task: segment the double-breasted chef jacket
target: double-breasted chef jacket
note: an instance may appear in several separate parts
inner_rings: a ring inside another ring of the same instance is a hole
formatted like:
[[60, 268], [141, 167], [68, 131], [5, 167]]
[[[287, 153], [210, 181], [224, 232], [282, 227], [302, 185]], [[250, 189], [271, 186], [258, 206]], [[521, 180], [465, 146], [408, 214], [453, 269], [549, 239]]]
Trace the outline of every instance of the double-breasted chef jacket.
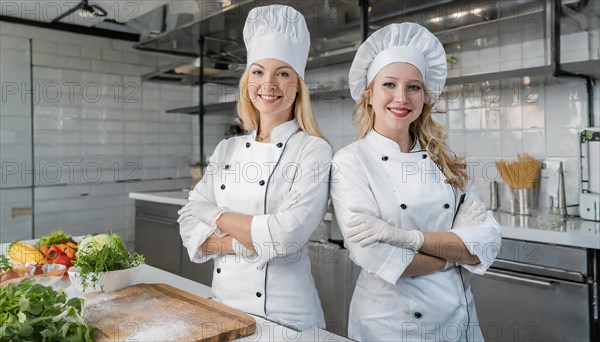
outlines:
[[[477, 265], [462, 265], [420, 276], [410, 277], [400, 277], [416, 255], [414, 251], [380, 243], [364, 247], [345, 240], [351, 259], [362, 268], [351, 303], [349, 322], [349, 336], [360, 341], [483, 341], [472, 295], [467, 281], [463, 282], [460, 267], [480, 275], [494, 262], [502, 236], [498, 225], [489, 212], [485, 223], [476, 227], [458, 227], [451, 229], [462, 193], [447, 183], [444, 175], [416, 139], [414, 144], [408, 153], [403, 153], [396, 142], [372, 130], [365, 137], [338, 151], [334, 157], [331, 184], [331, 193], [338, 222], [343, 234], [349, 230], [347, 223], [355, 214], [357, 208], [405, 230], [416, 229], [429, 232], [453, 232], [464, 242], [470, 253], [479, 257], [481, 263]], [[471, 191], [465, 197], [475, 196]]]
[[[186, 218], [180, 225], [180, 233], [191, 260], [200, 264], [214, 257], [215, 265], [212, 285], [213, 297], [218, 301], [229, 306], [299, 330], [315, 327], [325, 328], [323, 313], [311, 273], [307, 243], [310, 236], [322, 220], [326, 212], [329, 198], [329, 177], [332, 154], [331, 146], [323, 139], [309, 135], [301, 131], [295, 118], [272, 129], [270, 143], [255, 142], [256, 130], [250, 134], [221, 141], [214, 151], [204, 177], [190, 193], [189, 200], [204, 201], [241, 213], [253, 215], [251, 226], [252, 241], [257, 252], [248, 257], [232, 254], [207, 254], [199, 248], [212, 232], [208, 225], [193, 217]], [[281, 203], [291, 190], [299, 191], [300, 196], [296, 204], [284, 211], [279, 210]]]

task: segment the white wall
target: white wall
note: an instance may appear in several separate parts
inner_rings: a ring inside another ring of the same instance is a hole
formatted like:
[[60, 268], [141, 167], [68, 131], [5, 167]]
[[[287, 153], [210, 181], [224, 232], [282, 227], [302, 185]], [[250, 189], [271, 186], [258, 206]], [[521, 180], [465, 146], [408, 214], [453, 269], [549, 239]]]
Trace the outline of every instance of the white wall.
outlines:
[[[11, 217], [13, 207], [29, 207], [31, 203], [31, 136], [30, 125], [31, 101], [29, 73], [33, 73], [34, 104], [35, 184], [35, 237], [61, 228], [73, 235], [113, 230], [129, 241], [133, 240], [134, 209], [132, 200], [128, 199], [128, 192], [182, 188], [190, 183], [188, 164], [197, 160], [197, 118], [187, 115], [164, 113], [168, 109], [191, 105], [196, 94], [191, 87], [142, 82], [140, 76], [165, 64], [187, 59], [139, 52], [132, 48], [132, 42], [103, 38], [0, 22], [0, 74], [3, 90], [0, 105], [0, 161], [3, 168], [0, 186], [0, 241], [5, 242], [20, 238], [31, 238], [31, 216]], [[29, 39], [32, 39], [33, 70], [30, 66]], [[140, 179], [134, 183], [117, 182], [128, 179]]]

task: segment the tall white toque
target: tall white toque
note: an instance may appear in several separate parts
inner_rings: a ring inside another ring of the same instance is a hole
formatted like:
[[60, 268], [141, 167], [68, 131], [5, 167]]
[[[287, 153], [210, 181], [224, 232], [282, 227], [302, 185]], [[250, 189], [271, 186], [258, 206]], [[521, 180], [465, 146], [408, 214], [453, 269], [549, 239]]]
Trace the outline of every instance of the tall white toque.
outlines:
[[247, 68], [257, 61], [267, 58], [274, 58], [289, 64], [303, 80], [310, 47], [310, 35], [303, 15], [292, 7], [281, 5], [271, 5], [253, 8], [249, 13], [243, 31], [243, 36], [247, 51]]

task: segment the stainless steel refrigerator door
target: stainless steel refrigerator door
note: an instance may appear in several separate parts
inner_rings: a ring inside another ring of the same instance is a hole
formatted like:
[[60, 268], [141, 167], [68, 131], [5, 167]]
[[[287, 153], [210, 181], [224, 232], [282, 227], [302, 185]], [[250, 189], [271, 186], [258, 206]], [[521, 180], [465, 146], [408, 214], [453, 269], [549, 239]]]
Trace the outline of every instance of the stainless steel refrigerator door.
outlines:
[[588, 284], [562, 281], [549, 278], [525, 275], [519, 273], [497, 270], [492, 268], [483, 276], [473, 275], [471, 285], [481, 329], [486, 341], [590, 341], [589, 290]]
[[320, 298], [327, 326], [327, 330], [342, 336], [347, 336], [348, 320], [348, 315], [350, 303], [360, 270], [349, 258], [349, 251], [335, 244], [315, 242], [309, 242], [309, 246], [312, 272], [317, 290]]

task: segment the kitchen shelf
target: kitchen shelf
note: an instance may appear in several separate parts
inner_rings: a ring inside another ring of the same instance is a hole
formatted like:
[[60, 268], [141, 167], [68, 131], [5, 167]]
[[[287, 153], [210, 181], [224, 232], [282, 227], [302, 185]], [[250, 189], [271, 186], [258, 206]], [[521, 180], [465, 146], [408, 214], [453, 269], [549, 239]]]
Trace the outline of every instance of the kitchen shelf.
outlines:
[[[552, 66], [546, 65], [535, 67], [470, 75], [454, 77], [449, 77], [446, 81], [446, 85], [455, 85], [516, 78], [529, 77], [543, 77], [543, 81], [557, 80], [552, 75]], [[590, 75], [597, 79], [600, 78], [600, 59], [565, 63], [561, 64], [563, 69], [576, 73], [585, 73]], [[350, 89], [336, 89], [320, 88], [318, 89], [311, 89], [311, 100], [315, 102], [332, 102], [338, 99], [350, 98]], [[205, 111], [208, 115], [216, 113], [234, 113], [236, 102], [226, 102], [210, 104], [205, 104]], [[198, 106], [191, 106], [168, 110], [166, 113], [173, 113], [194, 115], [198, 114]]]
[[[534, 67], [510, 70], [461, 76], [453, 77], [449, 77], [446, 82], [446, 85], [453, 84], [457, 84], [474, 83], [495, 80], [515, 78], [519, 78], [527, 76], [532, 77], [543, 77], [545, 81], [555, 79], [552, 75], [552, 65], [543, 65]], [[592, 60], [562, 63], [560, 67], [564, 70], [576, 73], [584, 73], [590, 75], [596, 79], [600, 78], [600, 59]]]
[[[350, 89], [337, 89], [319, 88], [311, 90], [311, 100], [315, 102], [333, 102], [339, 99], [350, 98]], [[224, 102], [204, 105], [206, 115], [223, 114], [234, 114], [236, 104], [235, 100], [230, 102]], [[184, 107], [167, 110], [166, 113], [175, 114], [180, 114], [197, 115], [199, 112], [199, 106], [194, 106]]]
[[198, 114], [199, 110], [198, 112], [199, 107], [197, 106], [189, 106], [187, 107], [182, 107], [171, 109], [166, 111], [166, 113], [171, 114], [185, 114], [194, 115]]
[[350, 49], [352, 50], [347, 50], [340, 53], [325, 53], [319, 56], [309, 56], [307, 63], [307, 69], [311, 69], [328, 66], [339, 64], [348, 63], [352, 62], [357, 51], [356, 49]]
[[[204, 106], [206, 115], [210, 115], [216, 113], [227, 113], [225, 112], [233, 113], [235, 110], [236, 102], [221, 102], [223, 103], [205, 104]], [[173, 114], [180, 114], [197, 115], [199, 112], [199, 106], [197, 105], [195, 106], [184, 107], [167, 110], [166, 113]]]
[[[178, 67], [182, 66], [182, 63], [172, 63], [158, 68], [154, 71], [145, 74], [141, 76], [143, 81], [150, 82], [162, 82], [183, 85], [197, 86], [199, 81], [199, 68], [194, 69], [193, 72], [187, 73], [178, 73], [174, 70]], [[204, 83], [212, 83], [228, 85], [237, 85], [240, 77], [243, 72], [243, 69], [225, 70], [219, 70], [212, 68], [205, 68]]]
[[[336, 101], [339, 99], [343, 99], [351, 97], [350, 89], [338, 89], [320, 88], [317, 89], [311, 90], [311, 100], [318, 102], [331, 102]], [[335, 88], [335, 85], [332, 86]]]

